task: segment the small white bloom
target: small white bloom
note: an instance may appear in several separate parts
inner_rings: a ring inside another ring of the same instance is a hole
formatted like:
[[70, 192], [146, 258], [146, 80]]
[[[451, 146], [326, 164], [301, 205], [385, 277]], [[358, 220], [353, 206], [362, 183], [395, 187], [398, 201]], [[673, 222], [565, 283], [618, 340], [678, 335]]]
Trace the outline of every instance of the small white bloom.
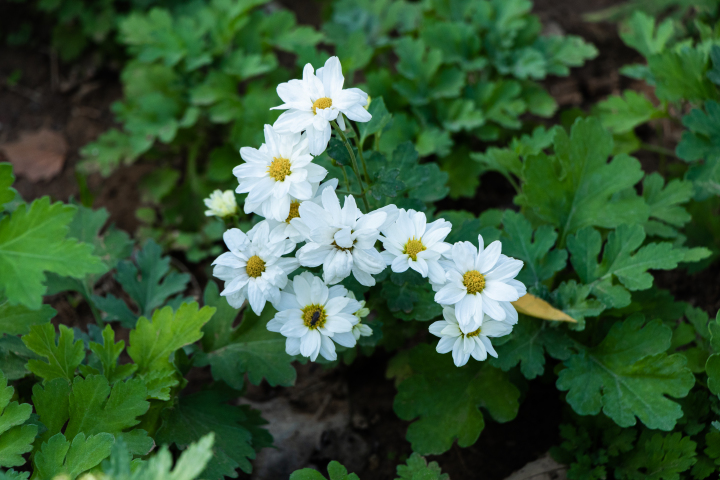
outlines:
[[292, 80], [277, 87], [277, 93], [285, 104], [272, 108], [287, 110], [275, 122], [274, 127], [281, 133], [298, 133], [306, 129], [310, 144], [310, 153], [317, 156], [326, 150], [331, 134], [331, 121], [336, 120], [341, 128], [345, 129], [342, 113], [352, 121], [367, 122], [372, 118], [370, 113], [363, 107], [368, 104], [368, 94], [357, 88], [343, 89], [344, 79], [339, 58], [331, 57], [326, 61], [325, 65], [314, 73], [311, 64], [305, 64], [302, 80]]
[[[361, 323], [361, 319], [369, 315], [370, 311], [366, 306], [366, 300], [359, 300], [360, 308], [354, 315], [356, 318], [353, 325], [352, 334], [357, 341], [361, 336], [371, 336], [373, 332], [371, 328], [367, 325]], [[352, 291], [348, 291], [347, 297], [353, 299], [357, 298]]]
[[259, 316], [268, 300], [272, 302], [279, 300], [281, 290], [287, 283], [287, 275], [291, 273], [299, 266], [295, 258], [281, 257], [293, 250], [295, 245], [289, 240], [278, 242], [271, 242], [269, 238], [269, 229], [267, 223], [260, 223], [246, 234], [235, 227], [225, 232], [223, 238], [230, 251], [219, 256], [213, 263], [214, 267], [213, 275], [226, 283], [221, 295], [227, 298], [229, 305], [239, 309], [247, 298], [253, 311]]
[[234, 168], [232, 173], [239, 179], [239, 185], [236, 190], [237, 193], [249, 193], [244, 205], [245, 214], [254, 212], [277, 221], [285, 221], [290, 213], [292, 198], [302, 201], [310, 199], [313, 195], [312, 183], [318, 184], [328, 173], [323, 167], [312, 163], [313, 158], [308, 151], [308, 138], [300, 134], [280, 135], [269, 125], [265, 125], [265, 143], [258, 149], [244, 147], [239, 150], [245, 163]]
[[439, 262], [443, 254], [451, 250], [451, 245], [443, 241], [451, 231], [452, 224], [443, 219], [439, 219], [429, 224], [424, 213], [411, 210], [400, 209], [397, 220], [382, 232], [381, 240], [385, 249], [381, 254], [393, 272], [401, 273], [410, 268], [418, 272], [424, 277], [428, 277], [432, 283], [445, 283], [445, 272]]
[[[435, 301], [440, 304], [455, 307], [455, 313], [461, 329], [466, 333], [474, 331], [482, 325], [484, 313], [498, 322], [506, 319], [509, 311], [514, 309], [509, 302], [518, 300], [525, 290], [521, 283], [513, 279], [523, 267], [523, 262], [506, 256], [501, 260], [501, 243], [497, 241], [493, 242], [485, 250], [483, 238], [480, 234], [478, 238], [479, 248], [475, 248], [470, 242], [457, 242], [450, 251], [451, 261], [444, 260], [441, 262], [446, 271], [446, 284], [435, 294]], [[513, 323], [511, 318], [508, 323]]]
[[379, 236], [379, 230], [386, 221], [388, 213], [393, 213], [392, 209], [378, 210], [364, 215], [357, 207], [354, 197], [346, 195], [344, 207], [342, 207], [334, 190], [325, 188], [322, 195], [322, 207], [312, 202], [305, 202], [299, 207], [300, 218], [290, 221], [301, 231], [305, 229], [307, 242], [296, 254], [301, 266], [312, 267], [323, 265], [323, 277], [327, 284], [338, 283], [352, 273], [361, 285], [370, 286], [375, 285], [375, 280], [371, 275], [380, 273], [385, 267], [385, 262], [374, 246]]
[[278, 332], [287, 337], [286, 350], [289, 355], [302, 355], [315, 361], [319, 354], [331, 361], [337, 358], [335, 347], [333, 340], [339, 344], [350, 347], [355, 345], [355, 339], [352, 334], [353, 322], [357, 318], [353, 315], [360, 307], [360, 303], [348, 297], [348, 290], [341, 286], [327, 287], [322, 280], [308, 272], [304, 272], [295, 277], [282, 292], [280, 298], [273, 304], [278, 311], [274, 318], [267, 324], [267, 330]]
[[451, 351], [455, 365], [459, 367], [465, 365], [471, 356], [480, 362], [486, 360], [488, 354], [497, 358], [497, 354], [492, 345], [489, 337], [499, 337], [509, 334], [512, 330], [512, 326], [504, 322], [499, 322], [486, 317], [480, 326], [471, 332], [464, 333], [459, 325], [453, 308], [445, 307], [443, 311], [444, 320], [435, 322], [429, 326], [429, 332], [441, 338], [435, 350], [439, 353], [447, 353]]
[[211, 194], [208, 198], [204, 199], [204, 204], [209, 209], [205, 211], [205, 216], [217, 216], [221, 218], [236, 214], [238, 210], [235, 195], [232, 190], [222, 191], [218, 189], [211, 193]]
[[291, 197], [291, 201], [290, 212], [287, 218], [282, 222], [271, 219], [266, 220], [270, 229], [270, 241], [281, 241], [288, 238], [296, 244], [304, 241], [308, 230], [301, 222], [291, 223], [292, 219], [299, 218], [299, 207], [304, 202], [312, 202], [320, 205], [322, 198], [322, 192], [327, 188], [334, 190], [338, 187], [338, 179], [332, 179], [322, 184], [312, 184], [313, 196], [308, 200], [299, 200]]

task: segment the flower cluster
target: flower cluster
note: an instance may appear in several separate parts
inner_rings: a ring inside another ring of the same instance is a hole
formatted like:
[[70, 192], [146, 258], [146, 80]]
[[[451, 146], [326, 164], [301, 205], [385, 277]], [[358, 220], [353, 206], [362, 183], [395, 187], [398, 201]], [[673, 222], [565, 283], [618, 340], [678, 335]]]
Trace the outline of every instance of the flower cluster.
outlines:
[[[346, 195], [342, 204], [336, 192], [338, 182], [334, 179], [321, 183], [329, 172], [312, 161], [327, 148], [333, 127], [345, 131], [345, 118], [359, 122], [368, 122], [372, 116], [365, 108], [369, 96], [357, 88], [343, 89], [344, 80], [338, 58], [333, 56], [316, 72], [309, 63], [304, 69], [303, 78], [279, 85], [277, 91], [284, 104], [274, 108], [286, 110], [272, 126], [265, 125], [265, 142], [258, 149], [245, 147], [239, 151], [245, 163], [232, 170], [239, 182], [236, 193], [247, 194], [243, 211], [266, 217], [246, 233], [232, 228], [223, 237], [229, 250], [214, 261], [214, 275], [226, 283], [222, 294], [234, 308], [240, 308], [246, 300], [257, 315], [269, 301], [278, 312], [266, 327], [285, 336], [287, 354], [336, 360], [336, 344], [352, 348], [361, 336], [372, 336], [372, 329], [361, 321], [370, 311], [339, 283], [351, 275], [362, 285], [372, 287], [376, 281], [374, 277], [389, 266], [394, 273], [413, 269], [430, 282], [435, 292], [435, 301], [443, 307], [443, 320], [430, 325], [431, 334], [441, 337], [436, 350], [441, 353], [451, 352], [456, 365], [463, 366], [471, 356], [479, 361], [496, 355], [489, 338], [508, 334], [519, 317], [511, 303], [526, 293], [525, 285], [514, 279], [524, 264], [502, 254], [499, 240], [485, 247], [482, 236], [478, 236], [478, 249], [471, 242], [446, 243], [453, 225], [441, 218], [428, 223], [425, 213], [389, 205], [376, 210], [363, 212], [352, 195]], [[207, 203], [211, 211], [224, 212], [219, 190]], [[322, 279], [308, 270], [287, 279], [299, 266], [322, 273]]]

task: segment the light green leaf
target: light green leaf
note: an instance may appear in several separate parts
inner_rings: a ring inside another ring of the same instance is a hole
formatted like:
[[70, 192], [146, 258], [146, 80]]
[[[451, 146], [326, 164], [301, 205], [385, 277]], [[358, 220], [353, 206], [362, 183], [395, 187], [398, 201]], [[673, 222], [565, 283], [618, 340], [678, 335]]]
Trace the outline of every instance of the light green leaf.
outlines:
[[0, 371], [0, 467], [13, 467], [25, 464], [25, 460], [22, 455], [31, 451], [38, 429], [37, 425], [23, 425], [30, 417], [32, 413], [32, 405], [10, 401], [14, 393], [14, 388], [7, 385], [7, 377]]
[[60, 334], [56, 344], [55, 327], [51, 324], [45, 324], [32, 326], [29, 334], [23, 336], [22, 341], [28, 348], [39, 356], [44, 357], [47, 361], [31, 359], [26, 366], [31, 372], [47, 381], [57, 378], [62, 378], [71, 383], [76, 370], [85, 357], [85, 351], [82, 341], [74, 341], [74, 331], [63, 325], [59, 326]]
[[170, 361], [170, 355], [177, 350], [200, 339], [203, 335], [201, 329], [210, 319], [215, 312], [215, 308], [207, 307], [199, 309], [198, 304], [193, 302], [189, 304], [182, 304], [176, 312], [169, 306], [155, 312], [151, 321], [144, 317], [140, 318], [135, 329], [130, 332], [130, 345], [127, 349], [128, 354], [138, 366], [138, 372], [142, 374], [150, 371], [174, 369]]
[[[12, 164], [8, 163], [2, 162], [0, 164], [0, 206], [11, 201], [15, 198], [16, 192], [12, 187], [15, 178], [13, 174]], [[2, 212], [1, 208], [0, 212]]]
[[110, 433], [100, 433], [96, 435], [87, 437], [81, 433], [74, 437], [71, 444], [62, 433], [58, 433], [43, 444], [40, 450], [36, 453], [34, 461], [35, 467], [34, 478], [43, 479], [50, 479], [62, 474], [67, 475], [70, 480], [74, 480], [82, 473], [95, 467], [110, 454], [114, 439]]
[[628, 21], [620, 28], [620, 36], [625, 44], [640, 52], [645, 58], [663, 52], [668, 42], [674, 36], [674, 31], [672, 19], [668, 18], [656, 27], [655, 23], [655, 19], [651, 16], [641, 11], [635, 11]]
[[626, 90], [623, 96], [611, 96], [608, 99], [598, 103], [596, 107], [598, 116], [603, 126], [615, 134], [621, 134], [633, 131], [638, 126], [647, 122], [652, 119], [659, 118], [665, 115], [663, 110], [656, 108], [651, 101], [642, 94], [631, 90]]
[[592, 117], [587, 119], [578, 119], [573, 126], [569, 138], [564, 131], [557, 131], [555, 138], [555, 156], [551, 157], [541, 154], [527, 158], [523, 167], [524, 182], [521, 194], [516, 198], [516, 202], [542, 220], [556, 226], [560, 232], [559, 246], [563, 248], [567, 236], [584, 227], [591, 226], [613, 228], [623, 223], [644, 223], [648, 217], [648, 208], [643, 199], [635, 195], [628, 195], [621, 198], [612, 197], [617, 193], [634, 186], [643, 176], [640, 164], [636, 159], [625, 155], [618, 155], [607, 164], [607, 157], [612, 151], [613, 143], [611, 134], [602, 128], [598, 120]]
[[670, 346], [672, 331], [657, 320], [646, 324], [643, 315], [634, 315], [624, 321], [615, 323], [601, 343], [594, 347], [585, 349], [565, 361], [565, 369], [560, 372], [557, 382], [558, 389], [568, 392], [566, 400], [579, 415], [597, 415], [601, 410], [623, 428], [636, 425], [636, 416], [649, 428], [670, 431], [683, 414], [680, 405], [666, 397], [666, 395], [678, 398], [686, 396], [695, 382], [694, 374], [685, 366], [686, 358], [679, 354], [669, 355], [665, 353]]
[[52, 272], [80, 279], [89, 273], [100, 273], [104, 268], [100, 259], [92, 255], [92, 246], [66, 238], [69, 224], [75, 213], [74, 207], [59, 203], [51, 204], [47, 196], [33, 202], [30, 206], [20, 205], [12, 214], [0, 220], [0, 270], [3, 274], [0, 278], [0, 286], [12, 304], [22, 304], [32, 309], [40, 309], [46, 288], [43, 284], [45, 280], [45, 272]]
[[12, 306], [8, 300], [0, 301], [0, 334], [19, 335], [23, 335], [29, 333], [30, 329], [33, 325], [38, 325], [47, 323], [54, 317], [57, 312], [49, 305], [42, 305], [39, 310], [32, 310], [25, 306], [21, 305]]
[[438, 355], [430, 345], [422, 344], [409, 351], [408, 366], [412, 374], [398, 385], [398, 393], [394, 402], [394, 411], [403, 420], [417, 420], [410, 425], [407, 432], [407, 439], [411, 442], [413, 450], [421, 454], [439, 454], [449, 450], [456, 439], [460, 447], [467, 447], [475, 443], [484, 427], [484, 418], [479, 408], [483, 406], [497, 422], [511, 421], [517, 414], [520, 392], [501, 371], [486, 364], [474, 362], [460, 368], [455, 366], [450, 355]]
[[398, 477], [396, 480], [450, 480], [449, 474], [443, 474], [437, 462], [435, 461], [428, 463], [426, 459], [414, 451], [408, 459], [405, 465], [398, 465], [396, 469]]
[[662, 176], [656, 172], [647, 176], [643, 181], [643, 196], [650, 209], [650, 219], [645, 225], [645, 231], [651, 235], [673, 238], [678, 236], [677, 228], [681, 227], [691, 220], [691, 216], [681, 205], [691, 201], [693, 194], [693, 187], [691, 182], [676, 179], [672, 180], [666, 185]]
[[115, 341], [115, 333], [110, 325], [106, 325], [105, 329], [102, 331], [103, 345], [95, 342], [90, 342], [89, 347], [92, 352], [96, 355], [103, 368], [102, 373], [111, 385], [112, 384], [124, 380], [129, 376], [137, 369], [137, 365], [130, 364], [118, 365], [118, 360], [124, 349], [126, 343], [122, 340], [116, 344]]

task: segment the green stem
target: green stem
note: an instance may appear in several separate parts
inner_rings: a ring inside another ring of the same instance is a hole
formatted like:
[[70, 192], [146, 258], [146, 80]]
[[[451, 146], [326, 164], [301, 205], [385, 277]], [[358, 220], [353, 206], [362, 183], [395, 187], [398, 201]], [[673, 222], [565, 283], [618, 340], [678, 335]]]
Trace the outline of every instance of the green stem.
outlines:
[[[370, 177], [363, 153], [363, 148], [361, 144], [359, 136], [359, 132], [354, 129], [350, 123], [352, 130], [355, 134], [355, 138], [354, 141], [358, 150], [358, 152], [363, 168], [363, 172], [365, 176], [367, 183], [370, 184]], [[348, 119], [348, 124], [350, 122]]]
[[344, 166], [342, 165], [340, 165], [343, 175], [345, 184], [346, 186], [346, 190], [349, 191], [350, 189], [350, 184], [349, 179]]
[[[346, 147], [350, 156], [353, 170], [356, 176], [360, 186], [361, 191], [365, 192], [365, 189], [354, 153], [352, 147], [348, 141], [343, 131], [334, 120], [331, 124], [333, 128], [337, 131]], [[364, 192], [361, 195], [367, 214], [370, 210], [369, 203]]]
[[641, 149], [651, 152], [660, 154], [661, 155], [670, 156], [674, 158], [677, 158], [674, 151], [661, 146], [644, 143], [641, 144]]
[[360, 193], [352, 192], [348, 190], [337, 190], [336, 193], [346, 195], [360, 196], [362, 194]]

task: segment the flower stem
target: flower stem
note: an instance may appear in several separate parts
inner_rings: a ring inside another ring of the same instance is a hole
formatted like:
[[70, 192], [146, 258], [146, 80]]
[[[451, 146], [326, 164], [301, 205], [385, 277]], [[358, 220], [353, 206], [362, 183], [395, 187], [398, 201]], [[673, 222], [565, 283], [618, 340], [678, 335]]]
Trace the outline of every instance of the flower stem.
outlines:
[[357, 178], [362, 192], [361, 197], [363, 201], [367, 214], [370, 210], [370, 206], [365, 193], [364, 194], [365, 189], [354, 153], [352, 147], [348, 141], [343, 131], [334, 120], [331, 124], [333, 128], [337, 131], [346, 147], [350, 156], [353, 170]]
[[[359, 136], [359, 132], [355, 131], [355, 130], [351, 123], [351, 127], [355, 135], [354, 141], [357, 148], [358, 152], [362, 165], [364, 174], [366, 178], [366, 182], [370, 185], [370, 177], [366, 163], [363, 153], [363, 148], [360, 143]], [[349, 119], [347, 123], [350, 123]]]

